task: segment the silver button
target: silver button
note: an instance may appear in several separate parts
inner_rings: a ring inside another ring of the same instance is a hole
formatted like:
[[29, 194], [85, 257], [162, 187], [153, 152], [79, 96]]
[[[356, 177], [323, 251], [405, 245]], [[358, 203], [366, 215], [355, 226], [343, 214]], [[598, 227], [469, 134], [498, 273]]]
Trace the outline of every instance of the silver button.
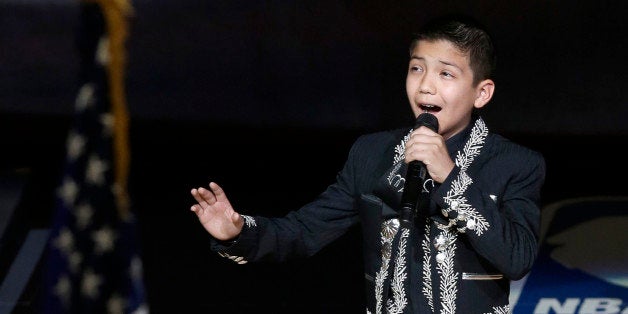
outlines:
[[445, 259], [445, 253], [441, 252], [436, 255], [436, 260], [438, 263], [442, 263]]
[[470, 218], [467, 222], [467, 223], [466, 227], [471, 230], [474, 230], [476, 226], [476, 224], [475, 220], [471, 219]]
[[459, 202], [454, 200], [454, 201], [451, 202], [450, 206], [453, 210], [457, 210], [460, 204]]

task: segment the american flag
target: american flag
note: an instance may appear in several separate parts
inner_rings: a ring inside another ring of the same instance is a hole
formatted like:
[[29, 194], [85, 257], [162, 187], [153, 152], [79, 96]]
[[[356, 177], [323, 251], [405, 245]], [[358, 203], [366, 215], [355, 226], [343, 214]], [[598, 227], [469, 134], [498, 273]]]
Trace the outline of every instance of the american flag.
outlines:
[[130, 5], [122, 0], [97, 0], [80, 2], [80, 26], [78, 30], [78, 45], [81, 62], [80, 87], [76, 98], [74, 119], [67, 136], [67, 153], [62, 177], [57, 190], [56, 212], [53, 218], [46, 258], [44, 278], [44, 296], [41, 304], [43, 313], [148, 313], [143, 281], [142, 264], [136, 227], [126, 181], [129, 169], [128, 118], [124, 93], [124, 72], [125, 56], [124, 43], [128, 33], [127, 19], [131, 11]]

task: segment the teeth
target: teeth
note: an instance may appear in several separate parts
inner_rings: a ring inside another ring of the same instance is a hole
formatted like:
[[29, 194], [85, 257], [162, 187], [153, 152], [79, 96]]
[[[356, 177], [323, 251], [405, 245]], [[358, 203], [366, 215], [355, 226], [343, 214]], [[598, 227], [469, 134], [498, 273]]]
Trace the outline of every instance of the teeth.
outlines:
[[439, 105], [429, 104], [420, 104], [419, 106], [421, 110], [422, 110], [425, 112], [437, 112], [441, 110], [441, 107], [437, 106]]

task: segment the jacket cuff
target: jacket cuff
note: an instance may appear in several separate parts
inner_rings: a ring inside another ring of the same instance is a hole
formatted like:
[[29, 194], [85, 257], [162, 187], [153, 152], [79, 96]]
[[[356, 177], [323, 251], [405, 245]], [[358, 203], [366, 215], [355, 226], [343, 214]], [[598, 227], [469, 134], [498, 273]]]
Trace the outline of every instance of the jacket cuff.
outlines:
[[254, 242], [257, 237], [257, 224], [254, 218], [250, 216], [242, 215], [245, 221], [245, 223], [240, 234], [233, 240], [225, 241], [221, 241], [214, 238], [211, 239], [211, 249], [216, 252], [221, 256], [229, 259], [239, 264], [246, 264], [250, 258], [249, 248], [254, 247]]

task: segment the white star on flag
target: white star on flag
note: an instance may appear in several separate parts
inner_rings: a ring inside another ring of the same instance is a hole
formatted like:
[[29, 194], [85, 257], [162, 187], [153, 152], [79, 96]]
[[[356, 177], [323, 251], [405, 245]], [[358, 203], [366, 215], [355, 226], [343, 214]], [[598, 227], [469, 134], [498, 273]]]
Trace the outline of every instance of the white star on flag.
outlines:
[[59, 196], [67, 206], [71, 206], [73, 205], [78, 193], [79, 188], [77, 184], [70, 178], [65, 178], [62, 185], [58, 191]]
[[102, 282], [102, 278], [90, 269], [85, 271], [81, 285], [81, 291], [82, 295], [90, 298], [95, 299], [99, 296], [99, 287]]
[[111, 228], [106, 226], [92, 233], [92, 239], [94, 242], [94, 251], [96, 254], [100, 254], [108, 252], [113, 250], [114, 246], [114, 242], [116, 237], [116, 235]]
[[88, 162], [86, 172], [86, 181], [92, 184], [100, 186], [105, 183], [105, 178], [104, 174], [109, 168], [108, 163], [101, 159], [96, 155], [91, 155]]
[[75, 214], [76, 212], [77, 227], [81, 230], [83, 230], [88, 226], [92, 219], [94, 212], [94, 210], [90, 204], [86, 203], [82, 203], [76, 207]]
[[76, 160], [84, 151], [86, 141], [85, 137], [73, 131], [71, 131], [68, 136], [67, 143], [67, 150], [68, 158], [72, 161]]
[[74, 274], [78, 273], [81, 264], [83, 260], [82, 254], [77, 251], [73, 251], [68, 257], [70, 271]]
[[116, 294], [114, 294], [107, 302], [107, 313], [115, 314], [120, 313], [120, 314], [124, 313], [124, 309], [126, 305], [127, 302], [120, 295]]
[[98, 43], [96, 54], [96, 60], [100, 65], [104, 66], [108, 64], [110, 59], [109, 48], [109, 41], [108, 37], [101, 37]]
[[105, 113], [100, 115], [100, 121], [103, 126], [103, 136], [110, 137], [112, 137], [115, 120], [113, 114], [109, 113]]
[[67, 276], [61, 276], [54, 287], [54, 294], [58, 296], [62, 301], [65, 306], [67, 306], [69, 302], [71, 294], [72, 286]]
[[53, 241], [55, 246], [58, 248], [67, 255], [69, 255], [74, 248], [74, 237], [71, 231], [66, 228], [63, 228], [59, 234]]
[[75, 105], [75, 109], [79, 112], [81, 112], [93, 105], [94, 97], [94, 84], [88, 83], [82, 86], [79, 91], [76, 100]]

